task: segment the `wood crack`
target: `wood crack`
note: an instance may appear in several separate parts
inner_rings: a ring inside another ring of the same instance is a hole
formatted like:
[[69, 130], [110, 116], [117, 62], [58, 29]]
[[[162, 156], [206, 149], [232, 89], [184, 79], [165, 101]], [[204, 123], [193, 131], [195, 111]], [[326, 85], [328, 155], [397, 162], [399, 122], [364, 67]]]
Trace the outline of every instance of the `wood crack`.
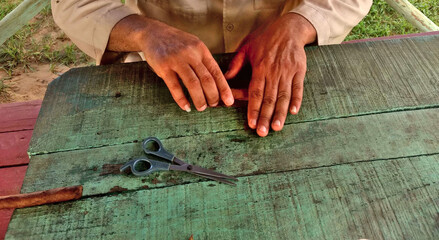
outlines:
[[[439, 108], [439, 104], [430, 105], [409, 107], [396, 108], [383, 111], [375, 111], [349, 115], [343, 116], [339, 116], [323, 118], [318, 118], [307, 120], [294, 122], [284, 124], [287, 126], [304, 123], [310, 123], [314, 122], [334, 120], [339, 119], [344, 119], [356, 117], [394, 113], [401, 112], [405, 112], [422, 110]], [[105, 144], [93, 146], [66, 149], [62, 149], [55, 151], [28, 152], [29, 156], [35, 156], [40, 155], [57, 153], [68, 152], [79, 150], [97, 149], [107, 147], [113, 146], [117, 146], [127, 144], [138, 143], [144, 139], [134, 139], [134, 140], [111, 144]], [[237, 129], [232, 129], [220, 131], [214, 131], [206, 133], [193, 134], [189, 136], [200, 136], [212, 134], [234, 132], [238, 131], [245, 130], [245, 128], [235, 128]], [[161, 140], [176, 139], [184, 137], [188, 137], [188, 135], [179, 135], [161, 139]]]

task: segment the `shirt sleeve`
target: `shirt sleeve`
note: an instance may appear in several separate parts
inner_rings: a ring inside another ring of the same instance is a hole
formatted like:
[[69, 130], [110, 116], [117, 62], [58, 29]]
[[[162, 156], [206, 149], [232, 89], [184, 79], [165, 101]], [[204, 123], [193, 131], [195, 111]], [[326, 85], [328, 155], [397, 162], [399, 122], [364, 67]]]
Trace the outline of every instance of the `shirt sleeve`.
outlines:
[[97, 64], [101, 63], [104, 54], [107, 46], [110, 34], [114, 26], [122, 19], [129, 15], [136, 14], [136, 12], [123, 4], [118, 0], [51, 0], [52, 12], [55, 22], [76, 45], [84, 52], [96, 60]]
[[306, 18], [314, 27], [317, 33], [317, 39], [318, 45], [338, 44], [343, 41], [355, 25], [357, 25], [369, 11], [372, 4], [372, 0], [304, 0], [296, 7], [289, 12], [291, 12], [299, 14]]

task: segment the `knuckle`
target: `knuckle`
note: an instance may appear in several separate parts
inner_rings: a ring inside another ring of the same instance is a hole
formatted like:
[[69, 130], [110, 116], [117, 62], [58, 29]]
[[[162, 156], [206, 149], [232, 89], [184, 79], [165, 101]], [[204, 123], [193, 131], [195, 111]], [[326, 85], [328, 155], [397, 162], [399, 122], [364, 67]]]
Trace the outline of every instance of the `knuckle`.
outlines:
[[202, 83], [207, 83], [212, 81], [211, 75], [210, 77], [208, 74], [204, 74], [199, 77], [199, 78]]
[[222, 72], [216, 67], [211, 67], [211, 69], [209, 69], [209, 70], [214, 78], [218, 80], [222, 79]]
[[300, 62], [296, 63], [297, 70], [298, 69], [299, 69], [303, 71], [306, 71], [306, 66], [307, 68], [306, 63]]
[[198, 79], [194, 77], [189, 77], [188, 80], [188, 84], [192, 86], [194, 85], [198, 85], [199, 83], [199, 79]]
[[292, 102], [296, 102], [295, 103], [297, 102], [301, 102], [302, 101], [302, 97], [297, 96], [293, 96], [292, 98]]
[[186, 102], [186, 98], [183, 96], [179, 96], [181, 97], [176, 97], [175, 100], [177, 103], [181, 103], [182, 104]]
[[278, 101], [281, 102], [289, 102], [290, 100], [290, 92], [283, 90], [281, 91], [279, 91], [278, 96]]
[[179, 83], [180, 82], [174, 81], [170, 81], [166, 82], [166, 84], [170, 90], [176, 90], [180, 88], [181, 87]]
[[303, 81], [301, 80], [299, 81], [294, 81], [292, 84], [292, 88], [296, 90], [297, 91], [303, 91]]
[[[167, 72], [170, 68], [169, 69], [170, 63], [170, 58], [164, 57], [162, 57], [157, 59], [157, 64], [156, 62], [157, 70], [160, 72]], [[165, 74], [161, 74], [163, 75], [167, 75], [167, 73], [163, 73]]]
[[265, 96], [263, 100], [263, 105], [267, 105], [271, 106], [269, 105], [274, 105], [276, 103], [276, 99], [272, 96]]
[[258, 117], [259, 115], [259, 110], [255, 109], [251, 109], [253, 110], [249, 110], [249, 115], [254, 117]]
[[259, 61], [253, 64], [253, 70], [254, 68], [255, 72], [258, 72], [265, 71], [263, 70], [267, 68], [265, 67], [266, 65], [263, 61]]
[[255, 89], [251, 90], [249, 94], [251, 98], [260, 99], [263, 97], [263, 90], [261, 89]]

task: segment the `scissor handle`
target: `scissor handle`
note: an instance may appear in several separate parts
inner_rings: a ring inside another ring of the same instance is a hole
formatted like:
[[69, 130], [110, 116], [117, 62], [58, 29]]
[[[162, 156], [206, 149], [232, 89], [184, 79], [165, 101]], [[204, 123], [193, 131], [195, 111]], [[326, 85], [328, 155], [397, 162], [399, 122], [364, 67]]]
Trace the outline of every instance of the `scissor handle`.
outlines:
[[[127, 169], [130, 168], [132, 173], [136, 176], [146, 176], [154, 172], [159, 171], [169, 170], [169, 168], [171, 164], [153, 160], [145, 158], [140, 158], [132, 160], [131, 160], [125, 164], [120, 168], [120, 171], [123, 172]], [[144, 166], [140, 166], [139, 164], [144, 164]], [[143, 168], [143, 170], [137, 170], [141, 168]]]
[[[174, 155], [168, 152], [163, 146], [163, 145], [160, 140], [155, 137], [147, 137], [143, 142], [142, 146], [145, 153], [148, 154], [154, 155], [165, 159], [173, 163]], [[151, 142], [159, 148], [155, 149], [152, 149], [148, 148], [148, 144], [151, 143]]]

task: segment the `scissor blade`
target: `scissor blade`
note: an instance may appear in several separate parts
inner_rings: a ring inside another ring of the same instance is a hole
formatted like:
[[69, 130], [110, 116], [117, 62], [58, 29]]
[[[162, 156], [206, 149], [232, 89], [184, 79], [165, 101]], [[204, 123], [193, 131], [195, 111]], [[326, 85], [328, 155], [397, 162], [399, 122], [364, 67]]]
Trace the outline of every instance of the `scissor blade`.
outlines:
[[230, 176], [216, 172], [212, 170], [203, 168], [198, 166], [192, 165], [192, 167], [191, 172], [204, 175], [206, 176], [210, 176], [218, 178], [229, 179], [237, 181], [238, 180], [236, 177]]
[[[189, 165], [178, 166], [180, 165], [171, 165], [169, 169], [170, 170], [182, 171], [190, 173], [195, 175], [213, 180], [227, 184], [232, 185], [236, 185], [235, 183], [228, 180], [222, 177], [218, 177], [207, 174], [195, 172], [191, 169], [188, 169], [188, 166], [190, 166], [190, 168], [193, 168], [194, 166]], [[226, 175], [225, 176], [234, 180], [238, 181], [238, 179], [233, 177], [230, 177]]]
[[[237, 178], [223, 174], [216, 172], [212, 170], [201, 167], [194, 165], [190, 165], [192, 166], [192, 170], [191, 171], [195, 173], [195, 172], [200, 174], [217, 177], [220, 178], [229, 179], [238, 180]], [[189, 165], [189, 164], [175, 157], [173, 158], [173, 162], [181, 166], [184, 166]]]
[[230, 181], [222, 178], [218, 178], [214, 177], [201, 174], [195, 173], [192, 172], [192, 174], [205, 178], [220, 182], [224, 183], [229, 185], [236, 186], [236, 183]]

